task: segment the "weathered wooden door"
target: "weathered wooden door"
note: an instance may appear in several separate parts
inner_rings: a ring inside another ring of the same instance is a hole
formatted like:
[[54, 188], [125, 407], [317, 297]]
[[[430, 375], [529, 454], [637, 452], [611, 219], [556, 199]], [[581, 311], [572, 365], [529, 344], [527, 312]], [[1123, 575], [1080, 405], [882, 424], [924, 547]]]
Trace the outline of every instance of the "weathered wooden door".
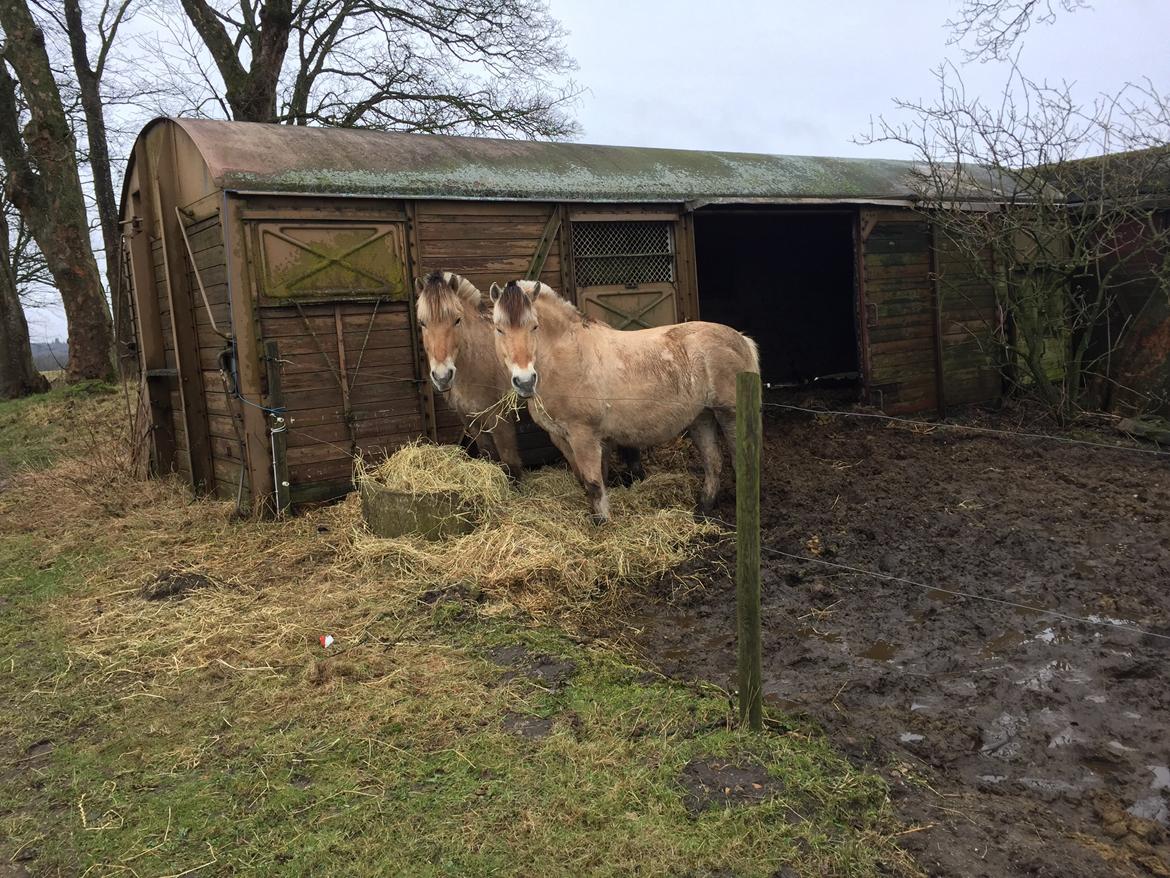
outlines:
[[622, 219], [612, 220], [586, 220], [572, 222], [574, 274], [579, 306], [586, 315], [623, 330], [648, 328], [678, 322], [678, 292], [674, 220]]
[[277, 345], [278, 361], [268, 363], [269, 375], [279, 369], [280, 405], [287, 409], [287, 461], [292, 503], [335, 496], [350, 489], [354, 455], [378, 453], [430, 432], [410, 297], [405, 215], [387, 214], [322, 221], [309, 213], [276, 217], [257, 213], [250, 224], [251, 257], [257, 286], [261, 336]]

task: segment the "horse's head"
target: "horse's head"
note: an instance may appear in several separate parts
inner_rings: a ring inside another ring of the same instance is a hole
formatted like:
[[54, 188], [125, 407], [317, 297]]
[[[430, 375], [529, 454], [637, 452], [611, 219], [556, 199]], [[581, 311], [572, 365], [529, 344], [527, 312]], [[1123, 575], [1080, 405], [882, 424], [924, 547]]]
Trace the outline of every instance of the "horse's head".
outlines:
[[416, 279], [416, 311], [424, 348], [428, 357], [431, 381], [436, 389], [441, 392], [449, 389], [455, 377], [461, 334], [459, 328], [465, 316], [474, 319], [479, 305], [480, 293], [470, 282], [456, 274], [434, 271], [424, 279]]
[[494, 304], [493, 317], [497, 350], [510, 372], [512, 386], [519, 395], [526, 398], [534, 395], [538, 378], [535, 365], [538, 323], [533, 301], [541, 294], [542, 287], [540, 283], [512, 281], [502, 288], [493, 283], [490, 289], [490, 296]]

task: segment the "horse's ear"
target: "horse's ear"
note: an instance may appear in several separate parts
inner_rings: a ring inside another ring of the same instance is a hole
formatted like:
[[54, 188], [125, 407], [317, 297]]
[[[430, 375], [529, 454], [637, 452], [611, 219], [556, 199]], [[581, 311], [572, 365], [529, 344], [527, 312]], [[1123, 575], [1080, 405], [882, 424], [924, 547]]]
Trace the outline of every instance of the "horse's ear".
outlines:
[[458, 274], [450, 273], [448, 280], [448, 285], [453, 292], [458, 293], [461, 285], [462, 279]]
[[417, 277], [415, 279], [415, 290], [417, 295], [421, 296], [425, 288], [424, 282], [421, 278]]
[[489, 295], [493, 303], [498, 302], [503, 291], [497, 284], [493, 282], [489, 290]]
[[541, 283], [538, 281], [536, 281], [532, 289], [530, 294], [532, 299], [534, 299], [541, 293], [542, 287]]

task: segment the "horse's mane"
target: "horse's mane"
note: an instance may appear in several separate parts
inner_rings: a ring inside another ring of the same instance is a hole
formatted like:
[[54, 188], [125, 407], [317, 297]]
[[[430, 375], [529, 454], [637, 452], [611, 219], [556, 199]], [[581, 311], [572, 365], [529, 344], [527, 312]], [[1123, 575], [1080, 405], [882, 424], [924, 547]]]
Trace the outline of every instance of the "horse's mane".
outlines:
[[[464, 277], [450, 272], [434, 271], [425, 278], [423, 289], [418, 298], [418, 316], [422, 321], [451, 319], [460, 313], [455, 303], [461, 301], [474, 312], [479, 309], [481, 298], [480, 290]], [[457, 289], [453, 292], [450, 285], [453, 279], [457, 281]]]
[[[592, 322], [581, 311], [549, 285], [544, 283], [540, 283], [540, 293], [535, 301], [546, 301], [551, 305], [556, 305], [564, 318], [573, 322], [584, 323]], [[531, 294], [538, 282], [529, 280], [520, 280], [515, 283], [525, 294]]]

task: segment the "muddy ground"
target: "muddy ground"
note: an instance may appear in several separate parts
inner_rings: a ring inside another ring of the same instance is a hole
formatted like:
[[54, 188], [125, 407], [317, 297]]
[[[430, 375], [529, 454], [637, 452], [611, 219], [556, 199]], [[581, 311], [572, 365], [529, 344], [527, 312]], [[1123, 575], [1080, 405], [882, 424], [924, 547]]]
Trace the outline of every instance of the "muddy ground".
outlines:
[[[1167, 828], [1170, 785], [1170, 639], [1059, 618], [766, 554], [763, 561], [764, 673], [766, 698], [775, 706], [815, 718], [849, 755], [890, 779], [896, 806], [913, 829], [901, 839], [928, 874], [948, 876], [1033, 876], [1170, 875]], [[1170, 460], [1053, 443], [986, 437], [941, 430], [923, 434], [870, 421], [819, 418], [771, 410], [765, 428], [762, 529], [764, 547], [891, 574], [923, 583], [1170, 635]], [[731, 685], [734, 672], [735, 587], [727, 574], [712, 573], [707, 587], [671, 600], [669, 582], [657, 589], [644, 613], [620, 632], [667, 675]], [[1020, 429], [1019, 415], [968, 414], [974, 423]], [[716, 514], [733, 522], [735, 502], [728, 497]], [[733, 561], [733, 549], [712, 550]]]

